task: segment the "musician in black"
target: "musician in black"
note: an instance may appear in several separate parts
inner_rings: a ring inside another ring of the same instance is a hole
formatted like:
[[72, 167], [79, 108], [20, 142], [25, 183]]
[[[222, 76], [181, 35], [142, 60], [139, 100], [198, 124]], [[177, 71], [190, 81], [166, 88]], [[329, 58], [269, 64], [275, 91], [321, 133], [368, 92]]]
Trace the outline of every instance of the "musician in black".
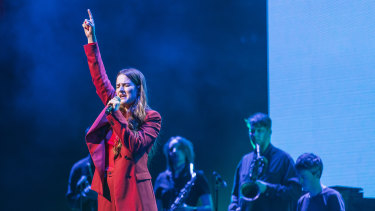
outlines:
[[296, 163], [296, 167], [303, 190], [308, 192], [299, 199], [297, 207], [297, 211], [345, 211], [345, 205], [341, 194], [337, 191], [326, 186], [321, 183], [321, 179], [323, 168], [323, 163], [320, 157], [312, 153], [305, 153], [298, 157]]
[[[68, 187], [66, 197], [69, 206], [71, 210], [78, 211], [76, 210], [83, 211], [98, 211], [97, 203], [98, 205], [97, 198], [97, 193], [91, 189], [91, 183], [93, 178], [93, 174], [95, 169], [92, 159], [89, 153], [86, 157], [76, 162], [73, 166], [70, 172], [68, 183]], [[86, 136], [90, 128], [89, 127], [84, 131]]]
[[[260, 155], [267, 161], [267, 165], [262, 169], [262, 174], [254, 181], [255, 187], [258, 187], [259, 198], [254, 197], [252, 198], [245, 196], [248, 191], [242, 192], [241, 188], [247, 185], [251, 174], [254, 164], [258, 154], [253, 151], [243, 156], [237, 167], [235, 174], [231, 200], [228, 210], [235, 211], [239, 210], [244, 211], [286, 211], [293, 210], [296, 202], [301, 193], [301, 188], [299, 184], [294, 162], [290, 155], [283, 151], [277, 148], [271, 144], [271, 120], [268, 115], [261, 113], [256, 113], [247, 119], [249, 130], [250, 141], [251, 145], [258, 145], [259, 147]], [[251, 199], [256, 199], [252, 201]]]
[[[207, 180], [202, 171], [197, 171], [193, 169], [194, 157], [193, 145], [190, 141], [180, 136], [172, 137], [168, 141], [164, 146], [164, 152], [167, 162], [167, 168], [164, 172], [160, 173], [156, 180], [154, 187], [155, 195], [159, 211], [165, 210], [169, 210], [174, 206], [179, 207], [175, 210], [212, 210], [213, 206], [212, 199]], [[181, 203], [174, 203], [178, 201]]]
[[67, 189], [66, 197], [68, 201], [69, 206], [72, 210], [89, 211], [97, 211], [97, 193], [91, 189], [91, 183], [95, 169], [93, 162], [90, 155], [80, 160], [74, 164], [71, 170], [69, 178], [68, 191]]

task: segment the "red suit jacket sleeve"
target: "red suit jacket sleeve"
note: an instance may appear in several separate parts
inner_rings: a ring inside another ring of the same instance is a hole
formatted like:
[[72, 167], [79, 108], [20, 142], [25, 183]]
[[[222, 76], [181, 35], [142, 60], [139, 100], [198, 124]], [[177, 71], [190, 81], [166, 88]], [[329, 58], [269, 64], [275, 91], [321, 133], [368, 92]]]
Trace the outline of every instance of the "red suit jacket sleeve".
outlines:
[[93, 83], [96, 89], [96, 91], [98, 95], [102, 101], [105, 106], [111, 98], [112, 99], [115, 95], [115, 90], [111, 84], [106, 73], [104, 65], [100, 54], [99, 47], [97, 43], [93, 43], [85, 45], [84, 44], [84, 49], [87, 56], [88, 63]]

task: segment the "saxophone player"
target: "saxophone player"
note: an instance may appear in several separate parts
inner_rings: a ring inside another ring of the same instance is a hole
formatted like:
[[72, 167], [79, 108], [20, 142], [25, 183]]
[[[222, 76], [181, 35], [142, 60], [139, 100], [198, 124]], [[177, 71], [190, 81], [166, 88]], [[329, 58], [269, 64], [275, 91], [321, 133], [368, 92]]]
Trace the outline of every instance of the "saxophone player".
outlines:
[[167, 169], [163, 172], [159, 174], [155, 182], [154, 188], [157, 205], [159, 211], [166, 210], [212, 210], [213, 205], [208, 183], [207, 180], [202, 171], [193, 170], [194, 156], [193, 146], [190, 141], [180, 136], [172, 137], [168, 141], [164, 146], [164, 153], [166, 157], [167, 165]]
[[[234, 178], [231, 200], [228, 210], [255, 211], [284, 211], [293, 210], [296, 201], [301, 194], [301, 190], [293, 160], [289, 154], [277, 148], [271, 144], [271, 120], [269, 116], [263, 113], [256, 113], [246, 120], [249, 130], [250, 142], [253, 149], [257, 145], [257, 149], [243, 156], [237, 167]], [[261, 166], [261, 173], [254, 181], [258, 194], [252, 199], [245, 196], [247, 191], [243, 192], [244, 187], [248, 184], [255, 165], [260, 156], [267, 160], [267, 165]]]

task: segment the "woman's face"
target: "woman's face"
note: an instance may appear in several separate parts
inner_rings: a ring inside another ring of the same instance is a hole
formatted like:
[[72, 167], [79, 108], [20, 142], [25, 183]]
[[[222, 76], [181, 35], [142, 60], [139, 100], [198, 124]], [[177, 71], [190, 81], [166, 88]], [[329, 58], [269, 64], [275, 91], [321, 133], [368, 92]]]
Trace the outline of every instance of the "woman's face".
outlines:
[[117, 77], [116, 84], [116, 94], [121, 100], [121, 106], [128, 108], [135, 102], [138, 96], [138, 88], [126, 75], [122, 74], [121, 74]]
[[182, 147], [180, 143], [179, 144], [177, 140], [174, 140], [170, 142], [169, 147], [169, 156], [174, 166], [180, 166], [185, 164], [186, 160], [186, 156], [182, 149]]

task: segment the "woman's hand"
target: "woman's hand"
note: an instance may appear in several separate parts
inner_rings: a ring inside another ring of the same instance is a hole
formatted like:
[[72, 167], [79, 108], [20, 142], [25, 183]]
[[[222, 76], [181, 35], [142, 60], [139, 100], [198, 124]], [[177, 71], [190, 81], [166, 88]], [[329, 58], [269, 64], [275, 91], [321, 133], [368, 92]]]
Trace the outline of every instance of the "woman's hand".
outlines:
[[91, 19], [87, 20], [89, 19], [85, 19], [82, 25], [83, 28], [86, 36], [88, 40], [88, 43], [92, 43], [96, 42], [95, 30], [95, 26], [93, 17], [91, 13], [90, 9], [88, 9], [89, 18]]
[[114, 111], [115, 111], [119, 110], [121, 101], [120, 97], [116, 96], [110, 100], [107, 105], [110, 106], [112, 106], [113, 110]]

